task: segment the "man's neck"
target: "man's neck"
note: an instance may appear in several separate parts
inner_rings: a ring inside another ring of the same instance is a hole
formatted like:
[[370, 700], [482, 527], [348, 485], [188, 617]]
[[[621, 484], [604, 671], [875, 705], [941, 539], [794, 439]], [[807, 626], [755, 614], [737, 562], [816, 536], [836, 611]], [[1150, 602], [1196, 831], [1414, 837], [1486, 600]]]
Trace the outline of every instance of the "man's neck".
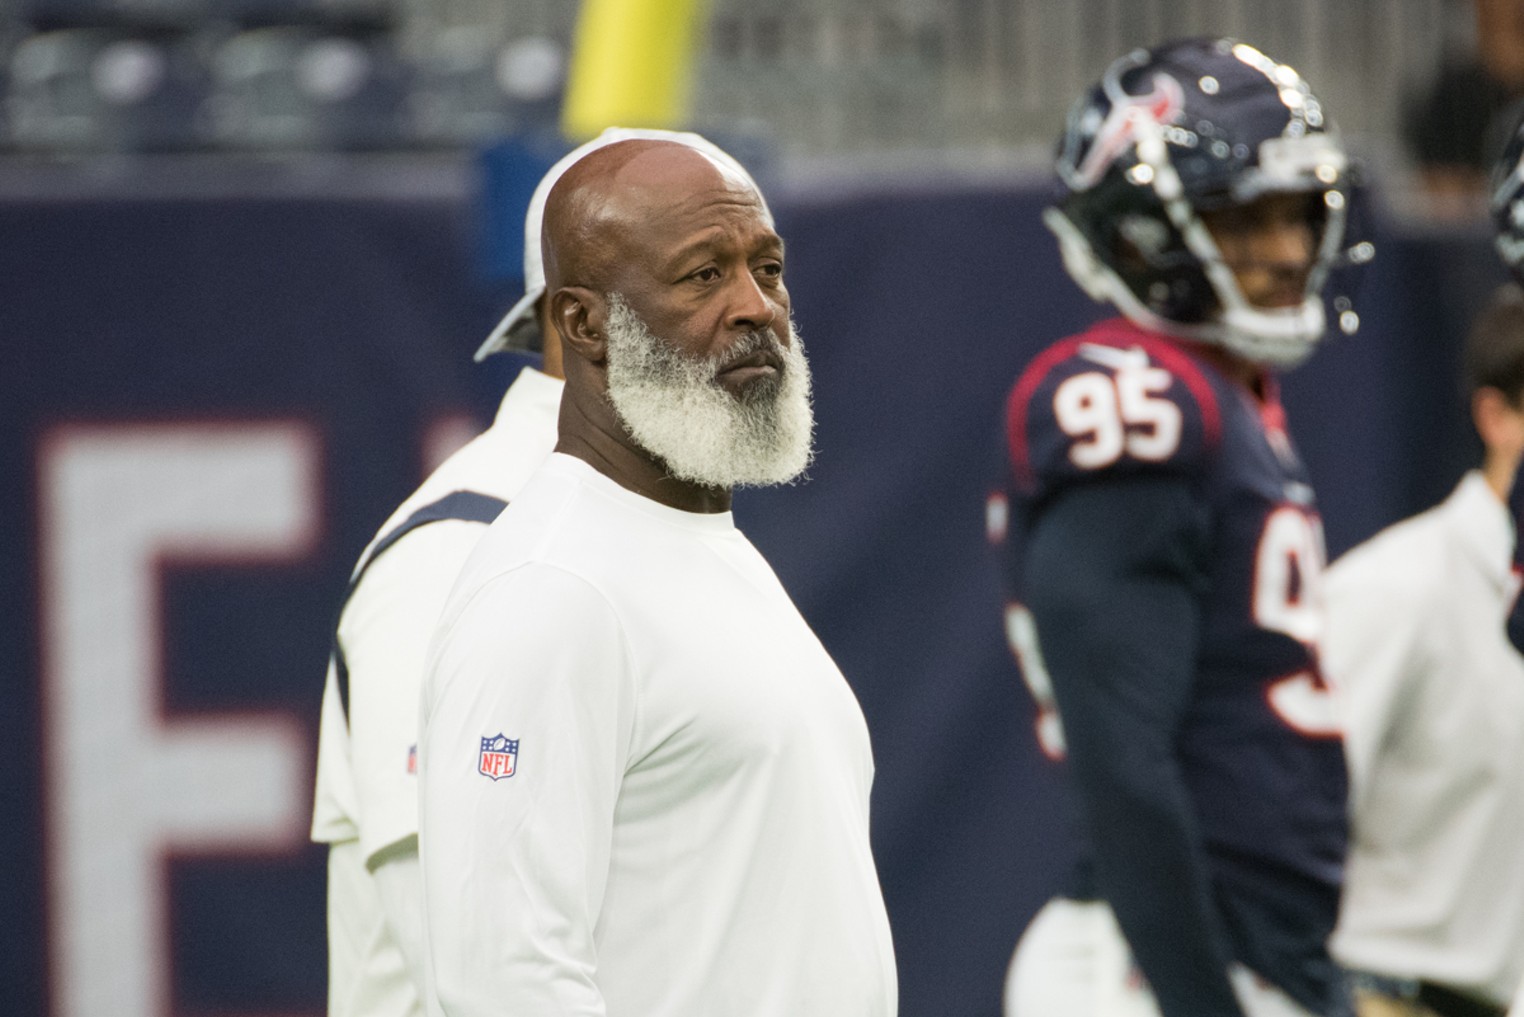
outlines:
[[1515, 477], [1516, 463], [1508, 457], [1490, 452], [1485, 455], [1481, 472], [1489, 488], [1501, 502], [1506, 502]]
[[559, 439], [555, 450], [579, 458], [623, 488], [672, 508], [693, 513], [717, 513], [731, 510], [731, 490], [674, 478], [665, 462], [635, 444], [608, 397], [606, 383], [593, 366], [575, 360], [568, 363], [577, 377], [569, 377], [562, 396], [558, 420]]
[[1212, 344], [1198, 344], [1194, 346], [1198, 354], [1214, 366], [1227, 378], [1243, 387], [1258, 400], [1262, 402], [1266, 399], [1266, 369], [1219, 346]]

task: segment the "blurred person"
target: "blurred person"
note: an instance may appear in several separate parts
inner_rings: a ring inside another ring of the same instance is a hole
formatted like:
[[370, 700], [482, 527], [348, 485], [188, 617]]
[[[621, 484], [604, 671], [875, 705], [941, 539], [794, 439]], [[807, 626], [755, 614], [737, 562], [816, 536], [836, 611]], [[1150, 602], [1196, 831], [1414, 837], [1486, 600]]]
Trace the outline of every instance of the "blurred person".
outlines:
[[539, 238], [546, 197], [561, 173], [587, 153], [629, 138], [663, 138], [724, 155], [698, 134], [612, 128], [563, 157], [538, 183], [525, 217], [524, 295], [478, 349], [476, 360], [510, 348], [541, 352], [542, 368], [525, 367], [505, 393], [492, 425], [442, 464], [385, 522], [355, 566], [339, 619], [322, 707], [312, 839], [330, 845], [328, 879], [329, 1017], [386, 1017], [422, 1014], [422, 917], [418, 841], [416, 754], [419, 698], [428, 641], [460, 566], [485, 529], [555, 447], [562, 384], [562, 351], [558, 333], [549, 321]]
[[1509, 570], [1516, 537], [1505, 500], [1524, 451], [1524, 292], [1510, 283], [1482, 313], [1468, 336], [1465, 356], [1473, 424], [1485, 450], [1480, 468], [1467, 473], [1444, 503], [1387, 529], [1335, 561], [1326, 576], [1327, 630], [1323, 663], [1340, 694], [1351, 783], [1351, 843], [1341, 915], [1332, 943], [1335, 956], [1352, 971], [1360, 1017], [1501, 1017], [1524, 974], [1524, 660], [1508, 643], [1503, 625], [1516, 584]]
[[[1517, 285], [1524, 285], [1524, 117], [1513, 124], [1509, 140], [1494, 168], [1491, 186], [1490, 209], [1495, 231], [1495, 247]], [[1524, 579], [1524, 542], [1516, 539], [1524, 523], [1524, 487], [1517, 476], [1507, 499], [1515, 537], [1513, 557], [1514, 596], [1506, 627], [1508, 639], [1519, 652], [1524, 653], [1524, 598], [1517, 596], [1518, 583]]]
[[891, 1017], [898, 997], [891, 940], [870, 846], [868, 815], [873, 766], [866, 723], [850, 687], [730, 513], [733, 487], [792, 482], [813, 458], [809, 369], [791, 322], [782, 242], [755, 182], [733, 163], [672, 143], [630, 140], [593, 152], [571, 167], [549, 194], [543, 238], [550, 315], [562, 338], [567, 378], [556, 450], [474, 549], [448, 602], [430, 653], [422, 707], [420, 825], [431, 1013], [460, 1017], [570, 1013], [616, 1017]]
[[1350, 186], [1345, 151], [1322, 106], [1297, 71], [1231, 39], [1190, 39], [1124, 55], [1072, 108], [1056, 159], [1060, 196], [1045, 213], [1070, 274], [1087, 293], [1121, 313], [1040, 353], [1018, 378], [1006, 404], [1011, 480], [1003, 528], [1012, 590], [1006, 630], [1038, 705], [1038, 742], [1063, 767], [1078, 815], [1079, 859], [1064, 889], [1037, 914], [1018, 943], [1005, 986], [1007, 1017], [1333, 1017], [1349, 1012], [1346, 985], [1326, 946], [1336, 918], [1346, 835], [1346, 763], [1316, 654], [1322, 619], [1315, 593], [1324, 557], [1321, 524], [1308, 480], [1286, 430], [1275, 374], [1309, 357], [1326, 330], [1322, 290], [1343, 253]]
[[1524, 100], [1524, 4], [1517, 0], [1471, 0], [1476, 45], [1464, 53], [1447, 55], [1432, 81], [1409, 101], [1402, 129], [1434, 211], [1445, 216], [1479, 215], [1485, 206], [1487, 178], [1507, 137], [1507, 130]]
[[[1491, 192], [1491, 211], [1496, 233], [1495, 243], [1498, 251], [1517, 283], [1524, 284], [1524, 118], [1514, 124], [1502, 156], [1494, 168]], [[1516, 591], [1524, 577], [1524, 542], [1517, 538], [1524, 529], [1524, 472], [1517, 472], [1509, 496], [1509, 508], [1515, 536], [1513, 571], [1515, 594], [1507, 625], [1509, 641], [1519, 652], [1524, 653], [1524, 598]], [[1520, 983], [1509, 1011], [1509, 1017], [1524, 1017], [1524, 982]]]

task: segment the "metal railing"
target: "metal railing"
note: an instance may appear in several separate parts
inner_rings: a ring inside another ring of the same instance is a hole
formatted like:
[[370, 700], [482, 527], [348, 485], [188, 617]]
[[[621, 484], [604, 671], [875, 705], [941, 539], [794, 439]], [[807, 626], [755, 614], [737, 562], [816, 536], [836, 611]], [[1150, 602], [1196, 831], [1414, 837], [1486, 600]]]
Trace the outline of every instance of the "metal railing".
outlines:
[[[965, 164], [987, 158], [1044, 161], [1073, 98], [1126, 49], [1188, 34], [1237, 35], [1301, 70], [1355, 144], [1394, 155], [1404, 104], [1470, 27], [1469, 6], [1456, 0], [767, 0], [713, 0], [693, 87], [693, 121], [700, 129], [764, 139], [784, 161], [872, 156], [880, 162], [917, 154]], [[579, 4], [572, 0], [306, 0], [305, 6], [337, 13], [350, 8], [382, 12], [390, 26], [386, 39], [368, 40], [372, 66], [396, 74], [396, 94], [359, 95], [351, 104], [362, 114], [365, 100], [389, 110], [397, 142], [464, 146], [535, 118], [554, 119], [554, 82], [539, 101], [534, 74], [557, 73], [573, 36]], [[99, 96], [104, 56], [131, 70], [122, 53], [85, 33], [49, 41], [29, 48], [12, 36], [26, 26], [16, 12], [46, 0], [0, 0], [0, 43], [11, 63], [0, 127], [14, 145], [111, 146], [112, 117], [126, 121], [137, 139], [152, 130], [188, 133], [169, 95], [133, 106], [120, 96]], [[198, 132], [183, 144], [257, 146], [270, 131], [244, 131], [234, 114], [246, 108], [274, 123], [269, 91], [294, 79], [279, 68], [261, 93], [239, 77], [236, 90], [219, 76], [240, 46], [273, 65], [307, 66], [309, 54], [294, 47], [327, 45], [322, 39], [295, 38], [286, 57], [263, 35], [224, 48], [220, 0], [57, 0], [62, 6], [176, 15], [186, 45], [155, 42], [168, 68], [195, 65], [203, 78], [183, 83], [181, 105], [196, 108]], [[324, 98], [280, 100], [308, 103], [307, 119], [332, 115], [334, 135], [349, 112]], [[78, 119], [80, 140], [61, 130]]]
[[1365, 144], [1395, 148], [1403, 103], [1436, 69], [1448, 42], [1463, 34], [1468, 11], [1447, 0], [875, 0], [779, 0], [763, 6], [747, 0], [715, 0], [706, 50], [695, 89], [695, 116], [700, 122], [749, 123], [766, 128], [786, 154], [832, 154], [910, 148], [969, 150], [1049, 148], [1070, 102], [1116, 57], [1133, 47], [1185, 35], [1222, 34], [1240, 37], [1304, 72], [1346, 133]]

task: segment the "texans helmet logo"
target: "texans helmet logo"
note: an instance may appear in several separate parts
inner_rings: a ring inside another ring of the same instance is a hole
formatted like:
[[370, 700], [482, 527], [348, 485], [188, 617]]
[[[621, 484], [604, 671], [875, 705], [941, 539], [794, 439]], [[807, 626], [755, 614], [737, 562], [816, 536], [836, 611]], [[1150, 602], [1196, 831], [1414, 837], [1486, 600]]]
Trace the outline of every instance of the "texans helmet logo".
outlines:
[[[1123, 93], [1119, 101], [1114, 102], [1101, 124], [1095, 129], [1093, 139], [1083, 158], [1074, 169], [1071, 185], [1078, 189], [1087, 189], [1099, 181], [1116, 159], [1133, 145], [1137, 138], [1137, 126], [1145, 120], [1162, 126], [1173, 122], [1184, 107], [1185, 96], [1180, 85], [1172, 76], [1160, 73], [1154, 76], [1151, 89], [1147, 94], [1135, 95]], [[1081, 130], [1089, 125], [1081, 124]]]

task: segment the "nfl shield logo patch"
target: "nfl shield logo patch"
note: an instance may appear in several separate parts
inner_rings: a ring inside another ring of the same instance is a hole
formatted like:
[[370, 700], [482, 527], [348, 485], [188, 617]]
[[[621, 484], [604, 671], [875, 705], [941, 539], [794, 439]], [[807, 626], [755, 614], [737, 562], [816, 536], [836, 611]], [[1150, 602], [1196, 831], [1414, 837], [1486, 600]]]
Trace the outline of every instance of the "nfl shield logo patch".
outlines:
[[514, 776], [520, 740], [507, 738], [501, 734], [482, 738], [478, 764], [479, 772], [495, 781], [504, 778]]

